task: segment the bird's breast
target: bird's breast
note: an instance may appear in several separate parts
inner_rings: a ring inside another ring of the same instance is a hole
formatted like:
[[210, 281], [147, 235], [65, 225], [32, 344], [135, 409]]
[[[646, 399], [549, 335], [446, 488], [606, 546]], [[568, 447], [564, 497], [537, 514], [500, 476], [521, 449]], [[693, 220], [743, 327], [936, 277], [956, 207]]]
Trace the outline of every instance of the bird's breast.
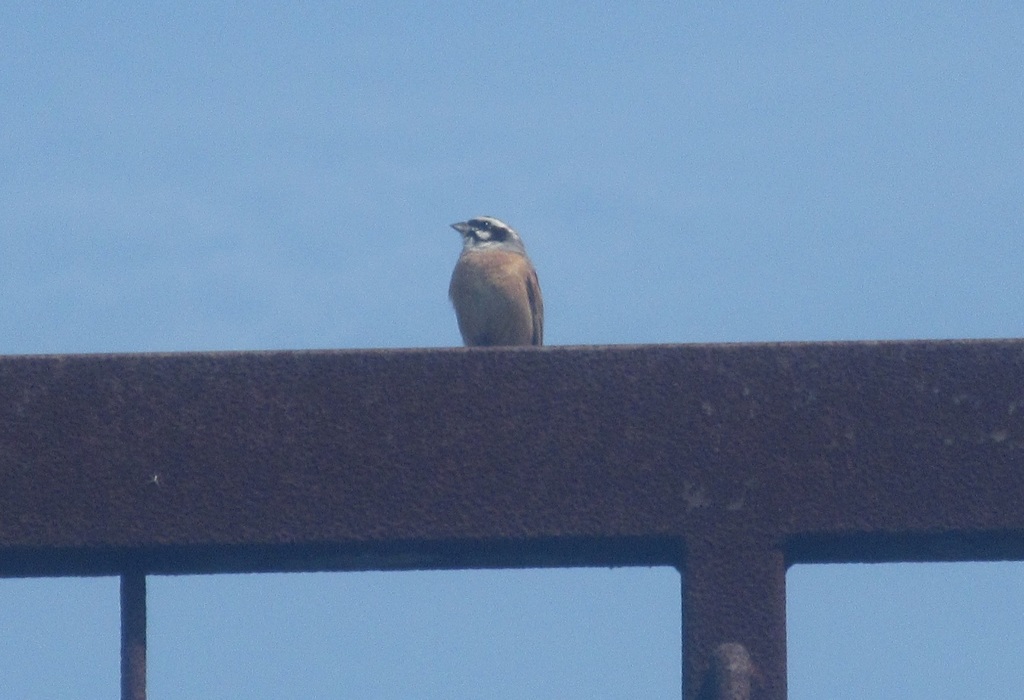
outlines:
[[466, 250], [461, 255], [452, 276], [449, 294], [455, 308], [463, 338], [469, 345], [508, 345], [529, 344], [533, 335], [533, 313], [527, 289], [527, 280], [534, 274], [531, 263], [523, 255], [502, 251], [480, 251]]

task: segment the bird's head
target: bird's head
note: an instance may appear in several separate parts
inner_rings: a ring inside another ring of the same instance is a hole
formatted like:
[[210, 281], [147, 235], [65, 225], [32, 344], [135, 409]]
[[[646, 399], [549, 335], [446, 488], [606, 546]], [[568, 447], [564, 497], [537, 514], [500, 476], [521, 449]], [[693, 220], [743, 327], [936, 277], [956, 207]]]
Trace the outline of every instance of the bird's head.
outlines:
[[513, 228], [496, 218], [485, 216], [479, 216], [464, 222], [455, 223], [451, 225], [462, 236], [465, 249], [503, 249], [516, 252], [525, 255], [525, 247], [519, 235]]

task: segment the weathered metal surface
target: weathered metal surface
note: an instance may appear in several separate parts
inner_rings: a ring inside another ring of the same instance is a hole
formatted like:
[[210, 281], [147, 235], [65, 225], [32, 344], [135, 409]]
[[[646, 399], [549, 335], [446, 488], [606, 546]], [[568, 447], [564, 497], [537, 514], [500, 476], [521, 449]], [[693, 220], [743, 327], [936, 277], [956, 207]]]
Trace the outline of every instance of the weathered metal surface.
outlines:
[[[785, 696], [785, 567], [793, 562], [937, 560], [1024, 558], [1024, 349], [1022, 341], [923, 342], [247, 353], [0, 358], [0, 575], [356, 569], [672, 564], [684, 571], [685, 673], [694, 680], [711, 668], [713, 650], [723, 643], [742, 644], [760, 671], [761, 697]], [[695, 697], [700, 683], [691, 682], [686, 697]]]
[[751, 700], [756, 686], [756, 669], [748, 652], [740, 643], [722, 643], [713, 651], [713, 666], [708, 679], [708, 692], [706, 693], [708, 700]]

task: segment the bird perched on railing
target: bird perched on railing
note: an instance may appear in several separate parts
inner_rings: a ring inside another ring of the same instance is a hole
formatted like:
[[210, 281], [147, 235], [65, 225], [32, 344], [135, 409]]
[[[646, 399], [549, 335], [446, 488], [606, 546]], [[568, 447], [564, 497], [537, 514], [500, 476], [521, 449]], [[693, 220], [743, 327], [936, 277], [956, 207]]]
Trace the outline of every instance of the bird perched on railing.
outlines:
[[537, 275], [518, 233], [504, 222], [492, 217], [481, 216], [450, 225], [463, 237], [463, 248], [452, 275], [449, 294], [457, 315], [458, 324], [465, 346], [543, 345], [543, 301]]

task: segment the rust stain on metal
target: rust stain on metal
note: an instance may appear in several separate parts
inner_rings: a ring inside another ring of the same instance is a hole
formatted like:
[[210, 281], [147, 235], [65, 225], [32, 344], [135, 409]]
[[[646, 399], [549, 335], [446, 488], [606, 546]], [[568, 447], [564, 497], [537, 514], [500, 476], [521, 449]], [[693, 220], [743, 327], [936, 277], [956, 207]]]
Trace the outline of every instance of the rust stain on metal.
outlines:
[[785, 568], [795, 562], [1024, 559], [1024, 341], [934, 341], [916, 342], [50, 356], [0, 357], [0, 575], [160, 573], [661, 564], [679, 566], [684, 582], [686, 697], [694, 699], [722, 644], [740, 644], [760, 671], [759, 698], [785, 698]]
[[756, 670], [749, 653], [741, 643], [724, 643], [716, 647], [712, 656], [713, 668], [707, 679], [707, 692], [702, 695], [707, 700], [752, 700], [755, 686]]

